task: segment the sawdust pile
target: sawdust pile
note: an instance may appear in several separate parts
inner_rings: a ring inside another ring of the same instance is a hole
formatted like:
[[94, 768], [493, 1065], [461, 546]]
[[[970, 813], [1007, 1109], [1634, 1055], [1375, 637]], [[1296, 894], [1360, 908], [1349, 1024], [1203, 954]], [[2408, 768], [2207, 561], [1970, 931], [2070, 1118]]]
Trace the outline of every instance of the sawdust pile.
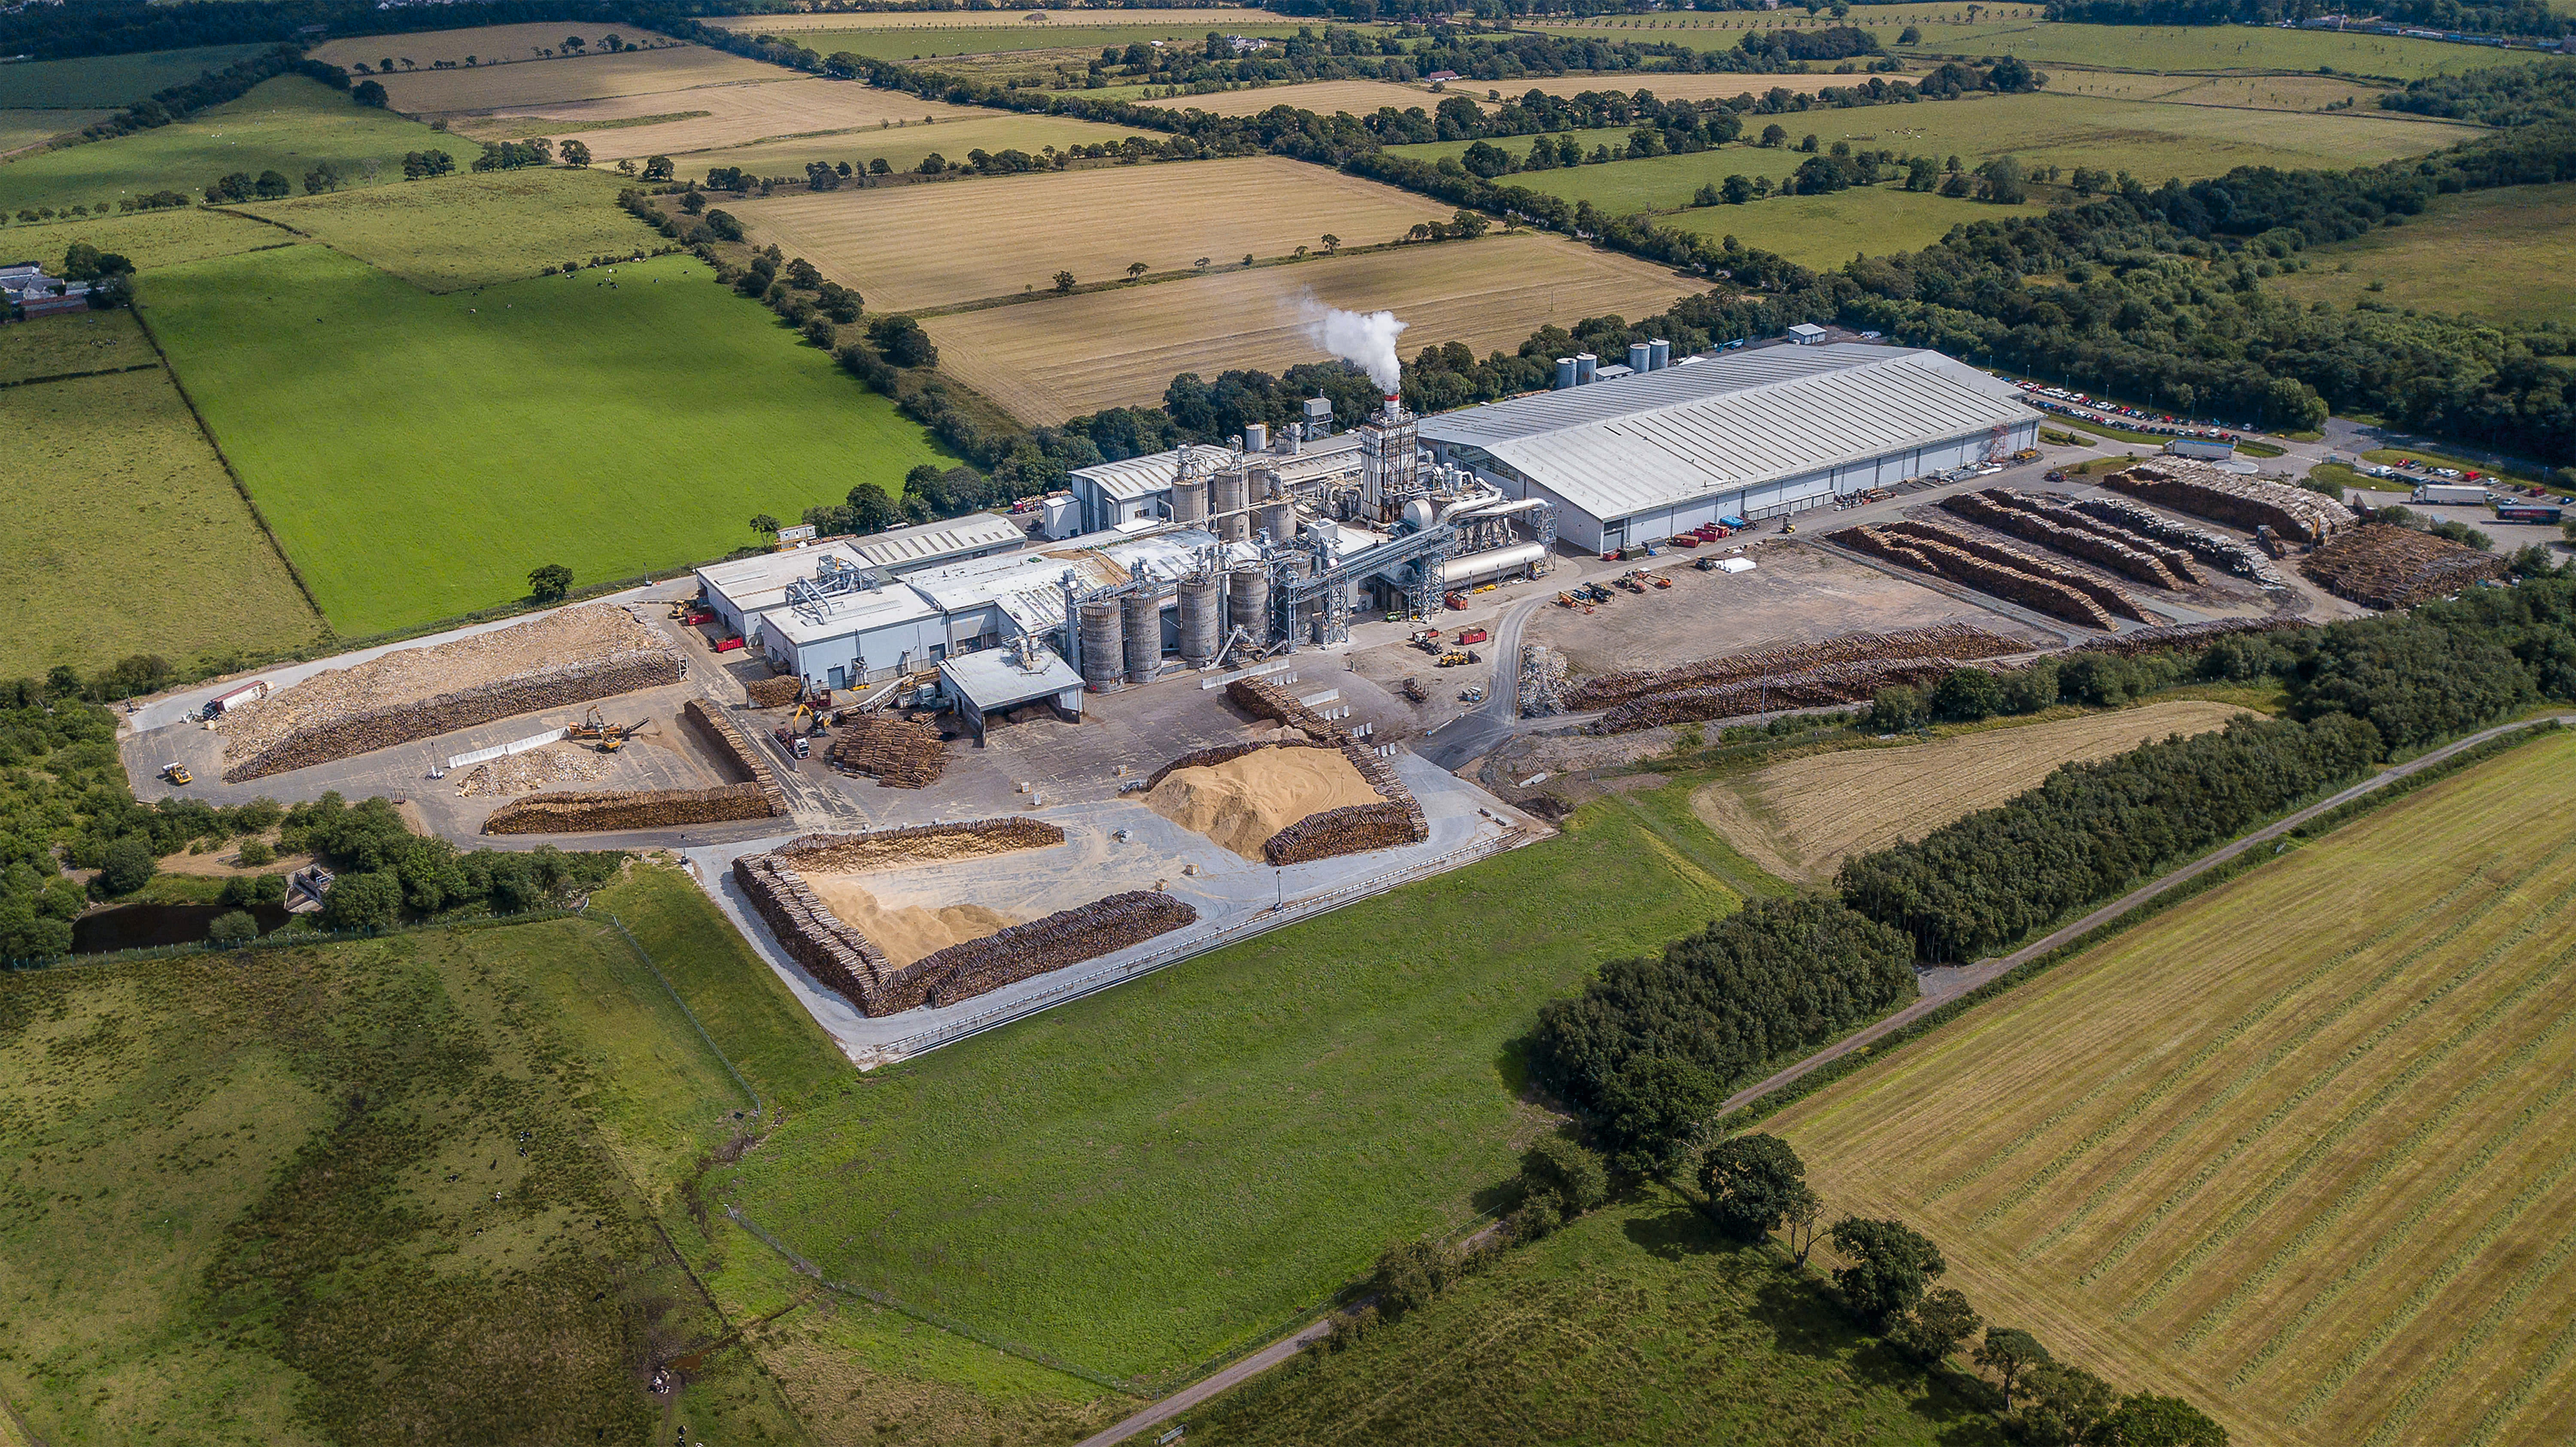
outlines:
[[476, 765], [459, 781], [459, 797], [502, 797], [533, 792], [557, 785], [587, 783], [603, 777], [605, 770], [588, 754], [572, 749], [550, 746]]
[[807, 874], [806, 885], [842, 921], [861, 933], [897, 968], [908, 966], [947, 947], [990, 936], [1020, 921], [1014, 917], [979, 905], [963, 904], [934, 909], [917, 906], [885, 907], [873, 894], [852, 878]]
[[1262, 845], [1272, 836], [1301, 819], [1326, 810], [1384, 802], [1342, 752], [1329, 748], [1264, 749], [1217, 765], [1174, 770], [1144, 800], [1157, 813], [1251, 860], [1263, 860]]

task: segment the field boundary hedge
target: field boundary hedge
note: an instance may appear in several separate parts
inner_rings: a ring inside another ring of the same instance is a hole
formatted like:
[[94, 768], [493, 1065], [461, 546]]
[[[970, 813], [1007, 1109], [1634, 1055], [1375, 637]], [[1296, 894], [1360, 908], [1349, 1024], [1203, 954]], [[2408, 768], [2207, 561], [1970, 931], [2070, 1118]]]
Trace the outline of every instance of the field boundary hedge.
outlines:
[[156, 362], [24, 378], [0, 382], [0, 389], [29, 386], [95, 377], [119, 375], [135, 372], [166, 369], [161, 363]]

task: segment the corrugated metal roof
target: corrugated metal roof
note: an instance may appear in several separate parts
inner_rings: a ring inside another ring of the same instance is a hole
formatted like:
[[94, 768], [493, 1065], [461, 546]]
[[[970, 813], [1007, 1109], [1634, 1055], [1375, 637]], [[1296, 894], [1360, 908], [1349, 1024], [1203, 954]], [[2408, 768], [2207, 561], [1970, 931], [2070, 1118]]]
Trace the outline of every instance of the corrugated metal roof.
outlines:
[[953, 688], [965, 694], [981, 712], [992, 713], [1034, 699], [1082, 687], [1082, 679], [1064, 659], [1052, 651], [1040, 647], [1029, 656], [1026, 668], [1015, 661], [1009, 648], [997, 648], [949, 658], [939, 668]]
[[976, 513], [949, 520], [897, 529], [857, 538], [853, 545], [866, 560], [888, 570], [918, 566], [938, 559], [990, 548], [1023, 544], [1028, 535], [1011, 519], [991, 513]]
[[1613, 519], [2036, 418], [2011, 385], [1937, 352], [1850, 344], [1780, 347], [1423, 418], [1422, 439], [1482, 449], [1599, 519]]
[[933, 616], [938, 610], [917, 591], [900, 582], [890, 582], [880, 590], [862, 589], [834, 596], [811, 613], [799, 606], [780, 606], [763, 613], [761, 626], [803, 647], [827, 639], [847, 636]]
[[759, 612], [781, 604], [790, 581], [814, 577], [826, 557], [854, 567], [865, 562], [847, 542], [832, 542], [715, 563], [694, 570], [703, 583], [744, 612]]
[[[1127, 501], [1168, 490], [1173, 484], [1182, 452], [1195, 452], [1205, 471], [1213, 472], [1232, 457], [1231, 449], [1192, 443], [1183, 448], [1074, 470], [1073, 475], [1093, 483], [1105, 499]], [[1302, 443], [1300, 452], [1294, 455], [1274, 453], [1246, 454], [1246, 460], [1254, 465], [1277, 470], [1285, 483], [1294, 484], [1316, 476], [1338, 475], [1358, 468], [1359, 434], [1345, 433]]]

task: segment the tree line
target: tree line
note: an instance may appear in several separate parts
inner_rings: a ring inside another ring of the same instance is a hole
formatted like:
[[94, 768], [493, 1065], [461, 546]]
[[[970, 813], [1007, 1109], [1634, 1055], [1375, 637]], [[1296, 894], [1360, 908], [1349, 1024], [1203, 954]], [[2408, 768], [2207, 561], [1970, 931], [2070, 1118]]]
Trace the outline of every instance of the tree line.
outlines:
[[[2334, 13], [2332, 8], [2301, 0], [2059, 0], [2048, 7], [2049, 19], [2092, 24], [2162, 26], [2244, 24], [2268, 25]], [[2385, 0], [2371, 7], [2372, 16], [2389, 23], [2479, 34], [2552, 37], [2576, 30], [2569, 16], [2554, 12], [2546, 0]]]

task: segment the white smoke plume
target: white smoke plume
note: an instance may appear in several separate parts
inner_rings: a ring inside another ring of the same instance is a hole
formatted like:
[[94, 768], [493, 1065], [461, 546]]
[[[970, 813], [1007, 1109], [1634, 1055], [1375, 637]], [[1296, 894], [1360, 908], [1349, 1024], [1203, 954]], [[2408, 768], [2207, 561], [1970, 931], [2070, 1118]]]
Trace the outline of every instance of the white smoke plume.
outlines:
[[1390, 312], [1357, 313], [1327, 306], [1309, 292], [1298, 302], [1298, 312], [1308, 338], [1319, 347], [1356, 364], [1366, 370], [1382, 393], [1392, 395], [1399, 390], [1400, 364], [1396, 350], [1397, 337], [1409, 325]]

